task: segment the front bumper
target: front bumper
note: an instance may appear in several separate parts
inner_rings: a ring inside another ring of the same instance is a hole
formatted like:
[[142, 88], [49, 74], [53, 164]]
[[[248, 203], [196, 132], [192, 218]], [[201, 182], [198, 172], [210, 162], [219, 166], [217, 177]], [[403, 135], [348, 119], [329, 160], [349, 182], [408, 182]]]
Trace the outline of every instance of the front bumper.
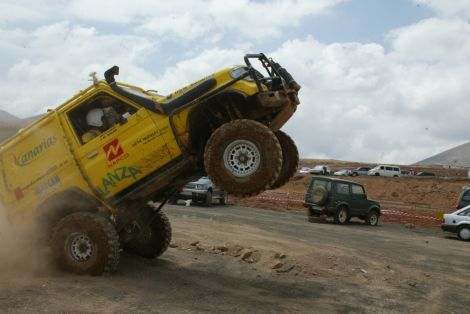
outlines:
[[262, 92], [258, 93], [257, 97], [259, 102], [263, 107], [268, 108], [282, 108], [280, 112], [278, 112], [273, 120], [270, 125], [271, 130], [277, 130], [281, 128], [290, 118], [296, 111], [297, 107], [300, 102], [297, 95], [297, 91], [290, 89], [287, 90], [280, 90], [276, 91]]
[[455, 225], [441, 224], [441, 228], [443, 231], [455, 233], [457, 232], [457, 226]]
[[207, 193], [208, 190], [187, 189], [186, 189], [183, 190], [183, 191], [178, 194], [178, 199], [189, 200], [189, 199], [196, 200], [205, 200]]

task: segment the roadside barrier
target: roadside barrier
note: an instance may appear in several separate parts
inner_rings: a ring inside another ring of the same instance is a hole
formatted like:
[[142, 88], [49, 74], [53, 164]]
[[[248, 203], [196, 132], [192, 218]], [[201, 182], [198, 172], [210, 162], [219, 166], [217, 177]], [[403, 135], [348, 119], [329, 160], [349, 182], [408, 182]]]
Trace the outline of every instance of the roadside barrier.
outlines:
[[[303, 206], [305, 197], [305, 193], [293, 192], [286, 192], [266, 191], [252, 198], [254, 199], [263, 201], [274, 202], [280, 205], [284, 205], [288, 208], [291, 206], [295, 208], [299, 208]], [[427, 221], [427, 224], [431, 223], [436, 225], [440, 223], [442, 218], [437, 217], [442, 215], [442, 212], [433, 212], [434, 216], [432, 215], [422, 215], [411, 213], [405, 211], [382, 207], [382, 215], [385, 217], [393, 217], [400, 218], [403, 220], [411, 219], [414, 221], [419, 220], [423, 220]]]

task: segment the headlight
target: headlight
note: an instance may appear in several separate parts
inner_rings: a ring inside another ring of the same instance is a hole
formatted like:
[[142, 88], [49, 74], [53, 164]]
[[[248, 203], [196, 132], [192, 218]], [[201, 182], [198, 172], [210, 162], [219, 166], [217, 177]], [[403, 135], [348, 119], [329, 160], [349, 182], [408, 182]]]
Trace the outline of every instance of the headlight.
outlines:
[[[233, 69], [230, 73], [231, 77], [234, 79], [238, 78], [246, 73], [247, 71], [246, 67], [240, 67]], [[243, 79], [249, 81], [254, 81], [254, 80], [251, 76], [247, 76]]]
[[197, 190], [204, 190], [205, 188], [205, 186], [200, 184], [197, 184], [196, 187]]

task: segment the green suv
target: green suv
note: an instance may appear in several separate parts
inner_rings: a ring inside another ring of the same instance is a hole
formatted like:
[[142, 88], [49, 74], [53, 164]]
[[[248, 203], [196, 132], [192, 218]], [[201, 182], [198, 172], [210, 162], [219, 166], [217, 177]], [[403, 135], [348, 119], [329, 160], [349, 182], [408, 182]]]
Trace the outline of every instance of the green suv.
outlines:
[[353, 217], [357, 217], [364, 220], [368, 224], [373, 226], [377, 225], [381, 214], [380, 204], [375, 201], [367, 199], [364, 187], [360, 184], [351, 181], [325, 177], [313, 177], [308, 188], [304, 205], [308, 210], [309, 221], [313, 221], [315, 217], [319, 217], [323, 215], [334, 218], [334, 222], [340, 224], [345, 224]]

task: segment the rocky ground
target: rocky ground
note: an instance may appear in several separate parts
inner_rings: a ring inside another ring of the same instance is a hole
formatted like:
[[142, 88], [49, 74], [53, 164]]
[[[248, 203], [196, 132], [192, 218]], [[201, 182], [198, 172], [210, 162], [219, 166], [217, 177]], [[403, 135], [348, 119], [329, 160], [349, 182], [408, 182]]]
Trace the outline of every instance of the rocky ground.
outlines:
[[451, 168], [436, 178], [403, 177], [399, 178], [367, 177], [345, 177], [365, 185], [369, 198], [380, 200], [384, 214], [379, 227], [369, 227], [357, 220], [346, 226], [338, 226], [320, 218], [316, 223], [307, 223], [302, 204], [311, 176], [298, 174], [287, 184], [279, 189], [246, 199], [230, 198], [228, 206], [203, 207], [199, 206], [165, 206], [173, 227], [173, 240], [167, 252], [160, 259], [150, 260], [123, 253], [118, 273], [104, 277], [78, 276], [59, 272], [51, 266], [49, 251], [31, 246], [31, 236], [21, 236], [11, 230], [9, 224], [0, 224], [0, 312], [24, 313], [29, 312], [105, 313], [140, 312], [196, 313], [201, 312], [268, 312], [309, 313], [313, 312], [364, 313], [374, 312], [383, 313], [466, 313], [469, 306], [470, 272], [468, 266], [469, 243], [458, 241], [454, 235], [442, 233], [438, 226], [440, 213], [452, 211], [463, 186], [470, 185], [470, 180]]
[[[108, 277], [77, 276], [58, 272], [44, 263], [29, 267], [21, 262], [16, 269], [0, 267], [0, 312], [97, 312], [102, 313], [125, 312], [155, 312], [182, 313], [205, 312], [275, 312], [298, 313], [324, 312], [343, 313], [416, 313], [465, 313], [470, 304], [467, 292], [470, 288], [470, 272], [468, 268], [468, 244], [446, 235], [437, 229], [406, 228], [402, 225], [384, 223], [377, 227], [369, 227], [357, 221], [345, 226], [339, 226], [326, 221], [308, 223], [304, 216], [295, 212], [248, 208], [231, 205], [208, 207], [165, 206], [173, 227], [173, 241], [167, 252], [160, 259], [150, 260], [124, 254], [118, 272]], [[47, 261], [47, 250], [39, 254]]]

